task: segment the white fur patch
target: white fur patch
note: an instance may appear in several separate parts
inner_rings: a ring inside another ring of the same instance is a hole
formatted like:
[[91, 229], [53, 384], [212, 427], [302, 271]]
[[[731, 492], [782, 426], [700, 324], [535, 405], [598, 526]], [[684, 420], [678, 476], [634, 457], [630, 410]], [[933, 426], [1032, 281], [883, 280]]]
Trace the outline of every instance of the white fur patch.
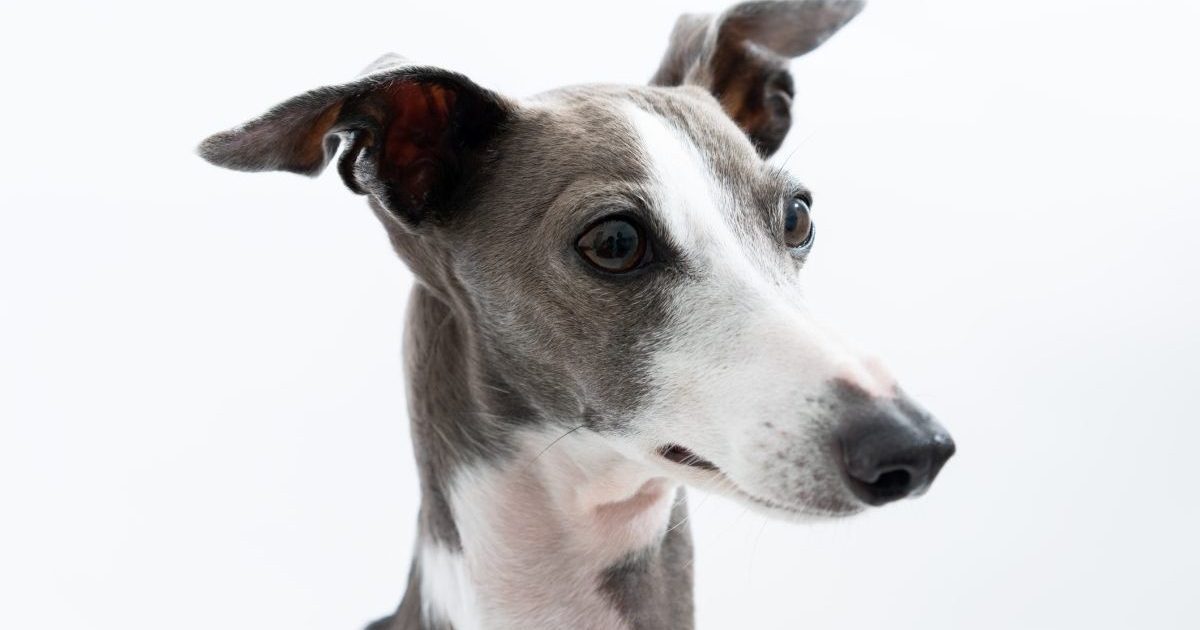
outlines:
[[720, 267], [711, 270], [738, 282], [765, 283], [761, 269], [752, 263], [745, 245], [738, 242], [728, 206], [734, 203], [729, 193], [713, 175], [699, 149], [687, 138], [662, 118], [630, 105], [625, 110], [642, 141], [643, 149], [653, 162], [649, 165], [656, 188], [655, 210], [663, 220], [672, 237], [683, 244], [691, 257], [720, 262]]
[[456, 630], [480, 630], [485, 627], [481, 620], [477, 599], [462, 555], [451, 551], [438, 543], [424, 542], [418, 551], [423, 619], [432, 622], [450, 623]]
[[483, 465], [457, 472], [449, 493], [452, 511], [462, 541], [465, 576], [471, 580], [479, 608], [477, 617], [489, 628], [586, 628], [622, 630], [629, 626], [600, 588], [603, 573], [632, 553], [659, 543], [666, 531], [678, 486], [657, 475], [655, 470], [614, 450], [610, 440], [580, 430], [546, 448], [559, 435], [539, 432], [526, 435], [523, 453], [503, 467]]

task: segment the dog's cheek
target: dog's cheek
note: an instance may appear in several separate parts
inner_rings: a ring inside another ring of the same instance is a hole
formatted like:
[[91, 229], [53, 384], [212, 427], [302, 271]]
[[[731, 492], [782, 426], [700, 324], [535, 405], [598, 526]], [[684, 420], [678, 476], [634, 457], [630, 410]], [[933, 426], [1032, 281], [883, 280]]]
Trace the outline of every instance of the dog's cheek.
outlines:
[[650, 281], [639, 287], [623, 285], [603, 291], [587, 290], [580, 282], [596, 282], [587, 278], [581, 280], [556, 267], [524, 268], [523, 262], [505, 259], [502, 251], [483, 258], [496, 264], [481, 266], [472, 261], [458, 263], [457, 273], [468, 287], [463, 299], [473, 302], [472, 314], [479, 319], [477, 329], [488, 338], [486, 347], [500, 355], [495, 363], [506, 367], [499, 376], [506, 382], [502, 386], [534, 398], [535, 407], [553, 420], [578, 422], [596, 431], [626, 435], [650, 396], [651, 345], [646, 342], [664, 327], [666, 300], [656, 296], [662, 288]]

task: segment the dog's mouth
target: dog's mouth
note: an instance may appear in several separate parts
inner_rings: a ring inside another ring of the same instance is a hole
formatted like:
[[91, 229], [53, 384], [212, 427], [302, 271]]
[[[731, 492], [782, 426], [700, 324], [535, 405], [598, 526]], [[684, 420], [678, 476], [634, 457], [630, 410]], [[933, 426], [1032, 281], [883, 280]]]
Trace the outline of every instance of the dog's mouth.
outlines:
[[688, 448], [675, 444], [669, 444], [659, 448], [657, 452], [660, 456], [674, 463], [698, 469], [713, 475], [713, 477], [727, 482], [726, 490], [731, 490], [736, 494], [744, 498], [770, 508], [795, 513], [800, 513], [797, 509], [778, 502], [759, 497], [744, 491], [734, 483], [712, 462], [699, 456]]
[[692, 451], [682, 446], [675, 444], [669, 444], [658, 448], [659, 455], [670, 461], [681, 465], [688, 466], [711, 472], [720, 472], [720, 469], [710, 461], [699, 456]]
[[754, 494], [744, 489], [725, 474], [718, 466], [687, 448], [677, 444], [667, 444], [657, 449], [657, 454], [670, 462], [704, 472], [698, 479], [716, 483], [718, 485], [709, 487], [723, 493], [731, 493], [743, 499], [777, 511], [797, 516], [838, 516], [859, 511], [855, 507], [840, 505], [826, 509], [807, 509]]

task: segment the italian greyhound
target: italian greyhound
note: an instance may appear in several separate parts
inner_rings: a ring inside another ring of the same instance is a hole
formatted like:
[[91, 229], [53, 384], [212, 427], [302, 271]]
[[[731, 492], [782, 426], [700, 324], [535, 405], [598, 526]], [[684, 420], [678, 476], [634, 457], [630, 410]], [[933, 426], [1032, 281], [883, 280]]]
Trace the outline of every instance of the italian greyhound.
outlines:
[[281, 170], [315, 176], [342, 150], [336, 168], [348, 189], [365, 197], [416, 280], [408, 305], [405, 351], [409, 413], [422, 494], [416, 547], [406, 591], [396, 613], [368, 626], [372, 630], [515, 628], [679, 629], [693, 627], [692, 557], [684, 484], [725, 495], [772, 516], [793, 520], [843, 516], [925, 491], [955, 448], [948, 434], [904, 394], [880, 364], [853, 351], [810, 317], [797, 281], [815, 240], [811, 192], [767, 158], [779, 148], [790, 127], [794, 85], [787, 63], [817, 47], [861, 11], [862, 0], [744, 2], [718, 15], [683, 15], [649, 86], [590, 85], [560, 89], [519, 101], [490, 91], [454, 72], [385, 55], [354, 81], [307, 91], [243, 125], [206, 139], [198, 151], [213, 164], [244, 171]]

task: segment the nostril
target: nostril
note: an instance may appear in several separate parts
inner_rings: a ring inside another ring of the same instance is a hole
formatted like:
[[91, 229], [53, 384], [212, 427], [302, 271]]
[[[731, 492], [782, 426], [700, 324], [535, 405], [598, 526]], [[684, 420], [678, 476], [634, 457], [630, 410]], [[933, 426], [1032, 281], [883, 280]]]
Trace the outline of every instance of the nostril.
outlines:
[[923, 482], [919, 469], [903, 464], [891, 464], [893, 465], [873, 466], [855, 471], [852, 467], [846, 471], [850, 488], [858, 497], [868, 504], [877, 506], [904, 498], [913, 493]]
[[874, 495], [879, 497], [900, 496], [907, 494], [912, 484], [912, 475], [907, 469], [896, 469], [882, 472], [875, 481], [866, 484], [872, 491]]

